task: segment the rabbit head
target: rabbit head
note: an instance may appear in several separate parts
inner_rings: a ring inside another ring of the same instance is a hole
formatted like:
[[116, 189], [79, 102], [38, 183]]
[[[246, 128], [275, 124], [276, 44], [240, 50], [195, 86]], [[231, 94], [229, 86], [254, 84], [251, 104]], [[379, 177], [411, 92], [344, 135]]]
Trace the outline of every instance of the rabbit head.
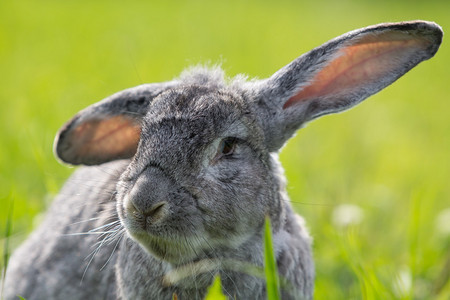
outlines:
[[55, 143], [55, 153], [65, 163], [93, 165], [124, 158], [132, 159], [117, 185], [117, 209], [120, 219], [130, 236], [155, 257], [176, 264], [239, 247], [259, 236], [266, 216], [270, 216], [275, 232], [282, 227], [288, 204], [285, 194], [283, 177], [275, 154], [291, 136], [305, 123], [320, 116], [348, 109], [387, 86], [422, 61], [434, 56], [442, 39], [442, 31], [437, 24], [420, 21], [391, 24], [383, 24], [353, 31], [334, 39], [298, 58], [267, 79], [247, 81], [241, 76], [231, 79], [225, 79], [220, 69], [195, 68], [183, 73], [180, 78], [167, 83], [143, 85], [120, 92], [80, 112], [60, 130]]

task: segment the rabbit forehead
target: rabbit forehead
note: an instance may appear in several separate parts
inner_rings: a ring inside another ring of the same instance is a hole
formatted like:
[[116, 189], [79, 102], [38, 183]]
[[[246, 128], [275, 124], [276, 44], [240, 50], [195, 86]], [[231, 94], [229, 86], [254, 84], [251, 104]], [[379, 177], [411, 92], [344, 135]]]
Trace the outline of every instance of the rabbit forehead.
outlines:
[[144, 119], [143, 133], [152, 135], [161, 128], [165, 127], [179, 128], [180, 133], [188, 134], [190, 137], [198, 135], [208, 138], [213, 138], [222, 131], [229, 131], [235, 128], [239, 128], [242, 132], [242, 126], [232, 126], [243, 122], [237, 122], [245, 116], [248, 110], [245, 102], [239, 94], [223, 89], [219, 89], [202, 86], [186, 86], [169, 90], [157, 97], [150, 107]]
[[170, 89], [159, 95], [153, 102], [149, 109], [148, 115], [152, 118], [155, 114], [174, 114], [187, 117], [191, 116], [204, 115], [209, 113], [213, 113], [217, 116], [225, 116], [237, 112], [241, 112], [245, 110], [246, 104], [240, 94], [232, 90], [225, 87], [213, 87], [206, 85], [185, 85], [180, 87]]

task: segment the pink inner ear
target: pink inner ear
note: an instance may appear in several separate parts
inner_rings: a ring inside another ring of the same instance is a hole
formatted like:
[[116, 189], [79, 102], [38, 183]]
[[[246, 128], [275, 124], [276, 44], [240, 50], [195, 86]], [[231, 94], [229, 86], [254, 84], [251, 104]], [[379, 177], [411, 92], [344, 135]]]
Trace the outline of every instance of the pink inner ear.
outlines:
[[108, 119], [86, 121], [82, 124], [73, 130], [71, 138], [73, 155], [79, 157], [87, 157], [102, 160], [107, 160], [120, 158], [131, 157], [135, 153], [140, 136], [140, 125], [133, 120], [122, 116], [116, 116]]
[[284, 109], [298, 103], [309, 99], [318, 98], [330, 95], [336, 95], [344, 91], [349, 92], [354, 89], [371, 83], [387, 74], [393, 70], [409, 57], [410, 52], [417, 51], [418, 48], [424, 48], [430, 44], [428, 40], [407, 33], [397, 32], [387, 32], [376, 35], [369, 35], [359, 40], [357, 44], [351, 45], [341, 49], [333, 60], [315, 75], [310, 84], [305, 87], [298, 93], [290, 98], [283, 106]]

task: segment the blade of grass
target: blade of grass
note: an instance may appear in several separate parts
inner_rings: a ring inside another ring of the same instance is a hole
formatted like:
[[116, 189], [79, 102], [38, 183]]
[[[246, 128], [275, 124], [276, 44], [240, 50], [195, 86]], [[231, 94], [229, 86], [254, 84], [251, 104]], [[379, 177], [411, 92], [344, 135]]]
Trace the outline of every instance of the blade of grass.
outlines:
[[420, 236], [421, 218], [422, 202], [424, 198], [424, 194], [423, 190], [416, 190], [411, 196], [411, 200], [410, 223], [408, 228], [409, 248], [409, 267], [411, 271], [411, 285], [410, 289], [404, 291], [405, 295], [404, 296], [405, 299], [413, 299], [413, 293], [415, 280], [418, 273], [418, 269], [420, 256], [419, 252], [420, 250]]
[[216, 276], [212, 285], [209, 287], [208, 292], [205, 298], [205, 300], [225, 300], [227, 299], [225, 295], [222, 292], [220, 276]]
[[12, 200], [11, 203], [8, 216], [6, 222], [5, 238], [4, 242], [3, 257], [3, 262], [2, 279], [0, 295], [0, 299], [3, 299], [4, 284], [5, 280], [6, 272], [8, 266], [9, 256], [9, 240], [12, 233], [12, 219], [13, 211], [14, 205], [13, 207], [14, 202]]
[[271, 229], [270, 218], [266, 217], [265, 227], [264, 246], [265, 271], [266, 278], [267, 294], [267, 300], [277, 300], [281, 298], [280, 293], [280, 283], [279, 281], [277, 267], [274, 254], [273, 247]]

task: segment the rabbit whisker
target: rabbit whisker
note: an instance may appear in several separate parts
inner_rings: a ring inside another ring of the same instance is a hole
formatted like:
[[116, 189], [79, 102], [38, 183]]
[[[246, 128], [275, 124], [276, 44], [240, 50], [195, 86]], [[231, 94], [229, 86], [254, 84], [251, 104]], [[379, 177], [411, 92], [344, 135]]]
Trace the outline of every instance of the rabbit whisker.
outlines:
[[108, 227], [112, 227], [120, 223], [120, 220], [115, 220], [117, 221], [114, 221], [108, 224], [103, 225], [93, 229], [89, 230], [89, 232], [94, 232], [102, 228]]
[[[111, 241], [111, 233], [110, 235], [106, 234], [104, 238], [100, 242], [95, 244], [94, 246], [98, 244], [98, 245], [84, 260], [89, 259], [87, 266], [86, 266], [81, 279], [80, 283], [81, 285], [86, 274], [88, 269], [97, 253], [98, 253], [103, 245]], [[112, 231], [109, 231], [113, 234], [116, 234], [120, 229], [120, 228]], [[107, 224], [110, 225], [112, 224]], [[90, 256], [90, 260], [89, 258]]]
[[[125, 235], [125, 231], [121, 231], [122, 234], [121, 235], [117, 240], [117, 241], [109, 257], [105, 263], [100, 269], [101, 272], [106, 266], [109, 262], [113, 256], [113, 255], [115, 252], [119, 244]], [[114, 239], [113, 237], [112, 239]]]
[[100, 217], [95, 217], [97, 218], [90, 218], [86, 220], [75, 222], [67, 225], [67, 226], [71, 226], [79, 224], [88, 222], [95, 221], [100, 219]]

